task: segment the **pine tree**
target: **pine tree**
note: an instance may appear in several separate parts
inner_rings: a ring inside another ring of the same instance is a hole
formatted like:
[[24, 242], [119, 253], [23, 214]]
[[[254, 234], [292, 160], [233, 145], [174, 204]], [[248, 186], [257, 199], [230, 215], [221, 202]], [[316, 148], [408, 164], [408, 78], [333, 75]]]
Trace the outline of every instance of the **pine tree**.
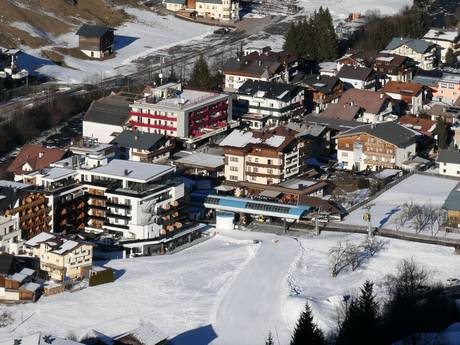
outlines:
[[444, 120], [440, 117], [438, 117], [436, 127], [434, 131], [434, 134], [438, 136], [437, 137], [438, 148], [443, 149], [447, 148], [448, 144], [448, 133], [446, 124]]
[[212, 76], [210, 72], [206, 61], [202, 55], [201, 55], [196, 62], [193, 69], [191, 77], [188, 84], [191, 87], [199, 89], [208, 90], [212, 88]]
[[313, 323], [313, 318], [310, 307], [307, 302], [304, 310], [300, 316], [295, 328], [294, 333], [291, 340], [291, 345], [324, 345], [326, 344], [324, 336], [322, 332], [317, 325]]
[[447, 65], [451, 65], [455, 63], [456, 58], [451, 48], [449, 48], [446, 53], [445, 60], [446, 60], [445, 64]]
[[340, 327], [336, 342], [337, 345], [356, 345], [379, 344], [379, 308], [378, 304], [375, 300], [375, 296], [373, 290], [373, 283], [369, 281], [366, 281], [361, 289], [361, 292], [358, 298], [353, 298], [349, 304], [346, 311], [345, 317]]
[[268, 335], [267, 340], [266, 339], [265, 345], [274, 345], [274, 342], [271, 331], [270, 331]]

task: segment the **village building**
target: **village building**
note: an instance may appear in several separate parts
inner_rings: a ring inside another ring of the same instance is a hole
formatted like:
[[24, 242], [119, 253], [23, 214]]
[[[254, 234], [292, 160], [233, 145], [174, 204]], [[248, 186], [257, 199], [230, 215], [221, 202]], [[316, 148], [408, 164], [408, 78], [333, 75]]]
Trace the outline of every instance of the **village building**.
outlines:
[[[0, 342], [0, 345], [12, 345], [16, 344], [31, 345], [46, 345], [44, 344], [51, 345], [83, 345], [83, 344], [73, 340], [67, 339], [62, 338], [45, 333], [38, 332], [33, 334], [21, 337], [11, 337], [11, 340]], [[77, 1], [75, 0], [69, 0], [72, 1]]]
[[456, 149], [447, 149], [445, 150], [440, 150], [438, 154], [437, 161], [439, 168], [439, 174], [442, 175], [458, 177], [460, 176], [460, 152]]
[[79, 49], [86, 55], [91, 58], [100, 59], [105, 57], [113, 53], [114, 47], [114, 29], [108, 27], [97, 25], [92, 25], [84, 24], [76, 33], [79, 37]]
[[169, 233], [176, 233], [183, 227], [183, 223], [187, 216], [186, 207], [184, 199], [184, 186], [179, 179], [174, 178], [175, 167], [148, 163], [114, 159], [106, 165], [90, 169], [79, 168], [79, 181], [84, 185], [88, 200], [88, 211], [86, 231], [98, 233], [105, 232], [110, 233], [120, 238], [131, 240], [153, 239]]
[[432, 119], [423, 118], [411, 115], [404, 115], [399, 118], [398, 123], [406, 127], [413, 129], [421, 134], [426, 137], [434, 137], [434, 132], [436, 128], [436, 121], [430, 120]]
[[456, 74], [450, 73], [443, 73], [442, 77], [438, 81], [435, 91], [433, 93], [433, 99], [443, 103], [447, 105], [454, 105], [460, 97], [460, 73]]
[[392, 117], [392, 106], [390, 97], [381, 92], [376, 92], [368, 90], [349, 89], [342, 95], [337, 104], [331, 104], [318, 116], [322, 117], [333, 118], [346, 121], [350, 121], [355, 120], [360, 122], [373, 123], [383, 122]]
[[372, 68], [364, 67], [359, 67], [344, 65], [337, 74], [337, 76], [344, 84], [344, 88], [347, 89], [354, 88], [362, 90], [376, 89], [377, 85], [377, 77], [375, 72]]
[[[460, 225], [460, 184], [458, 184], [449, 194], [442, 207], [442, 209], [447, 210], [447, 225], [451, 227], [458, 228]], [[458, 162], [460, 168], [460, 159]]]
[[164, 2], [166, 9], [173, 12], [177, 12], [181, 15], [192, 17], [201, 17], [218, 21], [227, 22], [233, 22], [240, 19], [239, 12], [240, 12], [239, 1], [233, 0], [165, 0]]
[[21, 231], [19, 227], [19, 219], [17, 215], [13, 216], [0, 216], [0, 251], [5, 252], [11, 254], [18, 254], [19, 250], [19, 244], [21, 241]]
[[[304, 89], [298, 86], [283, 83], [254, 80], [247, 80], [238, 90], [235, 95], [233, 106], [233, 112], [235, 116], [250, 115], [256, 117], [250, 127], [260, 129], [257, 125], [262, 123], [257, 118], [266, 119], [269, 125], [277, 125], [285, 121], [290, 120], [296, 116], [303, 114], [305, 109], [304, 102]], [[250, 118], [246, 116], [246, 121]]]
[[384, 79], [397, 82], [407, 82], [411, 81], [414, 75], [416, 67], [414, 62], [411, 58], [404, 56], [390, 54], [378, 53], [372, 63], [373, 68], [378, 74], [382, 74], [386, 77]]
[[187, 178], [199, 176], [216, 178], [220, 177], [224, 175], [224, 170], [225, 164], [223, 156], [209, 153], [193, 152], [195, 153], [187, 154], [181, 158], [174, 160], [173, 163], [177, 168], [183, 177], [187, 188], [187, 183], [185, 180]]
[[19, 271], [15, 256], [5, 253], [0, 253], [0, 301], [5, 303], [17, 303], [34, 302], [41, 296], [41, 284], [35, 282], [35, 278], [36, 274], [35, 270], [28, 268], [23, 268]]
[[299, 173], [299, 151], [298, 142], [295, 136], [296, 132], [282, 127], [278, 127], [274, 129], [266, 131], [252, 131], [246, 132], [239, 130], [235, 130], [228, 135], [219, 145], [225, 149], [225, 178], [229, 181], [246, 181], [266, 185], [277, 184]]
[[150, 322], [146, 322], [139, 327], [131, 331], [129, 331], [118, 336], [113, 339], [113, 345], [165, 345], [169, 343], [167, 335], [162, 331]]
[[71, 279], [81, 279], [89, 276], [89, 272], [92, 267], [93, 248], [94, 244], [73, 239], [69, 239], [46, 232], [44, 232], [28, 240], [25, 244], [25, 250], [28, 255], [38, 258], [40, 262], [40, 270], [44, 272], [48, 279], [61, 282]]
[[425, 106], [425, 110], [430, 116], [433, 121], [435, 121], [439, 118], [443, 119], [443, 120], [449, 124], [453, 124], [460, 119], [460, 106], [451, 106], [443, 104], [438, 102], [438, 103], [433, 102]]
[[325, 109], [328, 104], [332, 103], [336, 103], [343, 93], [343, 82], [338, 78], [334, 76], [320, 75], [307, 75], [300, 82], [294, 83], [305, 88], [305, 102], [308, 110], [315, 110], [316, 112], [320, 112]]
[[225, 90], [229, 92], [235, 92], [248, 80], [274, 81], [277, 82], [289, 82], [296, 73], [304, 67], [305, 61], [284, 51], [276, 52], [272, 51], [270, 47], [259, 49], [249, 48], [245, 50], [243, 55], [238, 57], [229, 59], [225, 64], [223, 68], [223, 72], [225, 77]]
[[404, 114], [407, 110], [412, 114], [419, 114], [423, 110], [423, 106], [425, 101], [425, 96], [424, 89], [423, 85], [414, 83], [406, 82], [400, 82], [390, 81], [385, 85], [381, 91], [393, 99], [394, 103], [394, 109], [395, 113], [400, 114]]
[[111, 95], [92, 102], [85, 115], [83, 121], [83, 137], [95, 140], [100, 143], [110, 143], [119, 133], [123, 132], [124, 127], [130, 118], [129, 113], [130, 109], [129, 105], [136, 99], [136, 95], [127, 93], [120, 93], [115, 95]]
[[181, 141], [190, 146], [224, 132], [233, 126], [237, 123], [232, 121], [232, 104], [230, 96], [223, 93], [209, 92], [186, 89], [181, 91], [176, 91], [169, 93], [166, 98], [160, 99], [154, 96], [150, 96], [137, 100], [130, 104], [129, 119], [128, 123], [133, 129], [149, 133], [159, 134], [173, 137]]
[[72, 145], [69, 149], [75, 155], [66, 159], [53, 163], [52, 166], [67, 168], [72, 167], [80, 163], [85, 165], [85, 167], [90, 168], [105, 165], [112, 159], [116, 157], [116, 149], [114, 145], [105, 143], [100, 143], [97, 138], [82, 137], [81, 139], [76, 142], [72, 143]]
[[430, 70], [434, 68], [436, 63], [436, 55], [437, 45], [431, 42], [425, 40], [400, 37], [397, 37], [392, 39], [386, 47], [383, 53], [387, 53], [399, 55], [408, 57], [414, 60], [417, 64], [419, 68], [426, 70]]
[[336, 136], [337, 144], [337, 155], [339, 166], [346, 170], [350, 170], [363, 171], [368, 169], [374, 171], [381, 170], [387, 168], [398, 168], [408, 159], [416, 154], [417, 150], [416, 144], [417, 132], [393, 122], [385, 122], [383, 123], [362, 125], [342, 133]]
[[111, 143], [117, 148], [117, 157], [121, 159], [125, 159], [142, 162], [153, 163], [167, 160], [171, 156], [171, 152], [175, 146], [174, 139], [165, 135], [145, 132], [136, 130], [125, 130], [114, 138]]
[[[21, 232], [20, 236], [13, 236], [13, 242], [8, 244], [14, 251], [18, 251], [20, 239], [26, 240], [42, 232], [51, 230], [50, 208], [48, 204], [48, 200], [45, 193], [35, 186], [11, 181], [0, 180], [0, 216], [10, 219], [15, 219], [14, 222], [18, 221], [18, 227]], [[13, 234], [8, 233], [8, 237]]]
[[47, 167], [56, 161], [60, 160], [68, 155], [67, 151], [55, 148], [47, 148], [47, 147], [25, 144], [15, 159], [8, 167], [7, 171], [13, 173], [15, 181], [21, 181], [23, 175], [21, 174], [33, 172]]
[[460, 54], [460, 35], [459, 30], [455, 28], [444, 30], [446, 29], [440, 29], [432, 28], [424, 35], [423, 39], [437, 45], [438, 47], [438, 55], [442, 63], [446, 63], [446, 55], [449, 49], [451, 50], [455, 57]]

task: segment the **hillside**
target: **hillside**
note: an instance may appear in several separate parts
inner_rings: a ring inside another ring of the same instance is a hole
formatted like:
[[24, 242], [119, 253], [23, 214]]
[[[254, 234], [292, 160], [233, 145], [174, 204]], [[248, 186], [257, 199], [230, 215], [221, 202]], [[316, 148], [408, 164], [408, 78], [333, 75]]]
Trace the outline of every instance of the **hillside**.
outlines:
[[16, 48], [20, 46], [28, 46], [32, 48], [42, 47], [52, 43], [54, 37], [73, 31], [83, 23], [94, 23], [112, 26], [118, 26], [129, 18], [127, 13], [116, 5], [126, 5], [135, 6], [137, 2], [133, 0], [0, 0], [0, 46], [8, 48]]

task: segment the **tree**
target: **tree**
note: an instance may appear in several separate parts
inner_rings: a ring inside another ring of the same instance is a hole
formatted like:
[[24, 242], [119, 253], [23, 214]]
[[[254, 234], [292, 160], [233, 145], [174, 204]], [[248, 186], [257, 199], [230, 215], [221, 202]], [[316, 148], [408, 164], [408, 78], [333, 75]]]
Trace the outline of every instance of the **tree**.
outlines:
[[265, 345], [274, 345], [274, 342], [271, 331], [270, 331], [268, 335], [267, 340], [266, 339]]
[[209, 70], [208, 65], [202, 54], [195, 63], [190, 80], [189, 81], [188, 85], [194, 88], [208, 90], [212, 88], [212, 76]]
[[312, 312], [307, 302], [304, 310], [301, 314], [297, 322], [296, 327], [292, 336], [290, 345], [325, 345], [326, 343], [323, 333], [313, 321]]
[[345, 317], [339, 329], [336, 342], [337, 345], [360, 345], [375, 344], [379, 343], [379, 337], [377, 336], [379, 332], [379, 306], [375, 299], [375, 295], [373, 289], [373, 283], [369, 281], [366, 281], [361, 289], [361, 292], [358, 298], [353, 298], [346, 310]]
[[445, 60], [446, 60], [445, 64], [448, 65], [452, 65], [456, 62], [456, 58], [451, 48], [449, 48], [446, 53]]
[[447, 125], [444, 120], [440, 117], [438, 117], [436, 127], [433, 134], [437, 135], [438, 148], [443, 149], [447, 148], [448, 144], [448, 134]]

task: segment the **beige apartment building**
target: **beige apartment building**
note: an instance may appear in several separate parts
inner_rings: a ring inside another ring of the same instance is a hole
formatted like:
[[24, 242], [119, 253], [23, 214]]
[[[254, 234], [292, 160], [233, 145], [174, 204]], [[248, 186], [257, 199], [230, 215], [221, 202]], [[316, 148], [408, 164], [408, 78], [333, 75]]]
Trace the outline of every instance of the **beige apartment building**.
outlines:
[[165, 0], [164, 2], [167, 9], [174, 12], [178, 12], [181, 11], [185, 13], [193, 14], [199, 17], [207, 18], [220, 21], [235, 21], [239, 20], [239, 10], [240, 12], [239, 2], [234, 0]]
[[243, 132], [245, 131], [235, 130], [227, 137], [222, 141], [220, 145], [225, 148], [225, 168], [224, 172], [226, 180], [237, 182], [249, 182], [266, 185], [277, 184], [299, 173], [299, 147], [298, 142], [295, 136], [296, 132], [282, 127], [278, 127], [272, 130], [263, 132], [259, 131]]
[[50, 233], [43, 232], [26, 242], [25, 245], [26, 252], [31, 256], [39, 258], [41, 270], [48, 273], [48, 277], [53, 280], [61, 282], [70, 279], [76, 279], [86, 277], [92, 266], [93, 244], [88, 243], [56, 236]]

